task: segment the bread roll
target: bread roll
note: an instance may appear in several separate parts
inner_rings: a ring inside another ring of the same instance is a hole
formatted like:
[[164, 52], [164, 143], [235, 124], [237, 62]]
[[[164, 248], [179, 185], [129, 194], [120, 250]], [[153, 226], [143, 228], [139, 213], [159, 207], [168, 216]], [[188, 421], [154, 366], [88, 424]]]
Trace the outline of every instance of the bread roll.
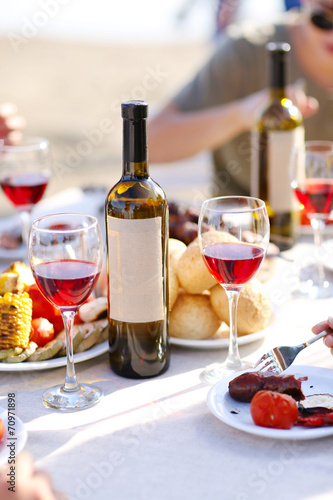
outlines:
[[[180, 285], [186, 292], [193, 294], [199, 294], [206, 290], [208, 290], [214, 286], [217, 283], [208, 270], [201, 254], [198, 239], [195, 239], [187, 248], [178, 260], [176, 270]], [[237, 241], [237, 239], [228, 233], [220, 231], [210, 231], [203, 234], [203, 239], [206, 244], [216, 242]]]
[[209, 296], [207, 295], [192, 295], [184, 293], [180, 293], [176, 302], [170, 314], [169, 331], [170, 335], [174, 337], [196, 340], [206, 339], [212, 336], [220, 326], [221, 322], [211, 306]]
[[177, 263], [180, 257], [185, 251], [187, 247], [185, 243], [177, 239], [173, 238], [169, 238], [168, 248], [169, 266], [176, 270]]
[[[238, 303], [237, 320], [237, 331], [239, 335], [244, 335], [260, 331], [268, 325], [272, 313], [271, 304], [268, 298], [264, 295], [261, 283], [255, 279], [242, 288]], [[214, 310], [220, 319], [229, 325], [229, 309], [227, 296], [225, 291], [219, 284], [211, 290], [210, 299], [212, 306]]]
[[178, 279], [176, 273], [170, 265], [169, 270], [169, 310], [171, 310], [175, 303], [178, 297], [179, 291], [179, 284]]

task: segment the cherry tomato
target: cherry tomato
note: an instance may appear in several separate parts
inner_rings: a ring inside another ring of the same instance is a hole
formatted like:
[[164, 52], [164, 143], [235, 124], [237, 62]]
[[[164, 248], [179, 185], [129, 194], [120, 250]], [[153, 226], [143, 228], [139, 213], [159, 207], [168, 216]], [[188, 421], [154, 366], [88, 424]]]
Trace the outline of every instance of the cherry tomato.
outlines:
[[42, 294], [35, 283], [34, 285], [30, 286], [28, 292], [29, 295], [32, 300], [33, 304], [33, 309], [32, 318], [45, 318], [49, 320], [56, 316], [60, 316], [60, 311], [47, 300]]
[[54, 338], [55, 333], [53, 324], [45, 318], [36, 318], [32, 320], [32, 333], [30, 337], [30, 340], [36, 343], [39, 347], [43, 346]]
[[61, 316], [56, 316], [54, 317], [49, 319], [49, 321], [53, 324], [54, 330], [55, 335], [56, 335], [62, 331], [63, 329], [64, 331], [64, 325], [63, 320]]
[[4, 424], [1, 418], [0, 421], [0, 440], [2, 439], [4, 432]]
[[277, 392], [263, 390], [255, 394], [251, 401], [250, 408], [250, 413], [255, 424], [264, 427], [283, 429], [290, 429], [296, 422], [298, 415], [298, 409], [296, 401], [290, 396], [285, 394], [281, 394]]

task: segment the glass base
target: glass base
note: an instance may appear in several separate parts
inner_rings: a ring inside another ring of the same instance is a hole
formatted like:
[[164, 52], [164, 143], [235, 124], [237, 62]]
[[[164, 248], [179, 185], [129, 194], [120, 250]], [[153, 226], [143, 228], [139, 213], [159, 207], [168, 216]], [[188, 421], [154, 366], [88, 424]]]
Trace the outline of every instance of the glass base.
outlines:
[[59, 385], [51, 388], [44, 392], [42, 397], [44, 405], [47, 407], [63, 411], [70, 411], [83, 410], [91, 407], [98, 403], [103, 396], [103, 391], [96, 386], [84, 384], [80, 384], [77, 390], [71, 391], [65, 390], [64, 385]]
[[223, 362], [225, 363], [215, 363], [207, 366], [203, 372], [202, 371], [200, 375], [200, 379], [211, 384], [214, 384], [222, 379], [233, 375], [237, 376], [238, 372], [239, 372], [253, 368], [253, 364], [245, 361], [240, 361], [236, 363]]

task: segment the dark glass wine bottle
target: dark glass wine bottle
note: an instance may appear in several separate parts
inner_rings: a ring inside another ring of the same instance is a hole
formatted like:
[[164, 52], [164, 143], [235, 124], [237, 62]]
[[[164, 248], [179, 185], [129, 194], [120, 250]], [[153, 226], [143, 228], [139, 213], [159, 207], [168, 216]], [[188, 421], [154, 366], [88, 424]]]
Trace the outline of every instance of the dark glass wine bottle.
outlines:
[[258, 119], [253, 134], [252, 147], [253, 151], [251, 173], [252, 177], [251, 186], [251, 194], [260, 198], [265, 201], [270, 221], [271, 241], [278, 245], [281, 250], [285, 250], [291, 247], [295, 241], [299, 215], [296, 200], [290, 184], [289, 164], [292, 147], [296, 144], [304, 142], [304, 130], [302, 117], [299, 110], [286, 95], [286, 56], [290, 50], [290, 45], [286, 43], [268, 43], [267, 48], [270, 60], [270, 100], [268, 106], [263, 110]]
[[121, 106], [123, 122], [123, 170], [121, 179], [110, 191], [106, 199], [106, 223], [108, 279], [109, 358], [112, 370], [119, 375], [130, 378], [143, 378], [156, 376], [164, 372], [169, 366], [170, 350], [168, 332], [168, 271], [167, 267], [168, 223], [168, 206], [165, 194], [161, 187], [150, 178], [148, 170], [146, 120], [148, 113], [148, 104], [144, 101], [126, 101]]

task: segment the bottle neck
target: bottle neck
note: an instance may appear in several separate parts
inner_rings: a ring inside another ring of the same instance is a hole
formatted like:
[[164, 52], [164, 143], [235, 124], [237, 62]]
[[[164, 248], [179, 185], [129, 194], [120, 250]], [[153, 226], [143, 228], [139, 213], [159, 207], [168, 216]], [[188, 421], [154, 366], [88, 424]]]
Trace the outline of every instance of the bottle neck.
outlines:
[[137, 177], [141, 178], [148, 177], [148, 164], [146, 120], [145, 119], [137, 120], [133, 120], [123, 119], [123, 176]]
[[271, 100], [276, 100], [280, 101], [284, 98], [286, 97], [286, 92], [284, 87], [280, 88], [276, 88], [272, 87], [270, 89], [270, 96]]
[[278, 57], [272, 56], [271, 62], [270, 81], [270, 95], [272, 99], [276, 99], [280, 100], [285, 97], [286, 76], [285, 73], [285, 62], [281, 55]]

